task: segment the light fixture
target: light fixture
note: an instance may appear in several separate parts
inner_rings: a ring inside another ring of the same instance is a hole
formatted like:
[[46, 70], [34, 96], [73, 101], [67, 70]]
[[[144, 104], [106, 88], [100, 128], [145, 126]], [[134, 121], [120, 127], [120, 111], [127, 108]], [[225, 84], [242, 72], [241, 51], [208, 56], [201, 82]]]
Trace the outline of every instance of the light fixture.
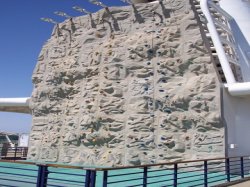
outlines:
[[107, 8], [107, 6], [101, 2], [97, 0], [89, 0], [90, 3], [100, 6], [104, 8]]
[[87, 14], [91, 14], [92, 13], [83, 8], [78, 6], [75, 6], [71, 8], [73, 8], [73, 9], [79, 12]]
[[71, 18], [72, 17], [63, 12], [59, 11], [56, 11], [53, 13], [59, 16], [67, 18]]
[[57, 22], [50, 18], [41, 18], [42, 21], [47, 22], [54, 24], [59, 24]]
[[131, 4], [133, 3], [129, 0], [119, 0], [122, 1], [124, 3]]

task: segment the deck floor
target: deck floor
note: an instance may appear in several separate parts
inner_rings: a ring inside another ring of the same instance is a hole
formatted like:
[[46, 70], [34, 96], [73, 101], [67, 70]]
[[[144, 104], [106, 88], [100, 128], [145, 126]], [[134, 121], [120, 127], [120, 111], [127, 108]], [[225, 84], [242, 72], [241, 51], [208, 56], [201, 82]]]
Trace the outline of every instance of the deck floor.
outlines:
[[233, 187], [250, 187], [250, 181], [245, 181], [247, 182], [244, 182], [230, 186]]

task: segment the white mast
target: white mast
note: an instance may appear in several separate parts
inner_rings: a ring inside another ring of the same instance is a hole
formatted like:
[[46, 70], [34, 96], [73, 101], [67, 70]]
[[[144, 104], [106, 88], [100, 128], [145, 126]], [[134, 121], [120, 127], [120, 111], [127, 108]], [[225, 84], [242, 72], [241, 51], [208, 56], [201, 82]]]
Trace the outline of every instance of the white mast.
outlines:
[[5, 136], [8, 142], [13, 149], [15, 146], [14, 142], [13, 144], [12, 142], [7, 134]]

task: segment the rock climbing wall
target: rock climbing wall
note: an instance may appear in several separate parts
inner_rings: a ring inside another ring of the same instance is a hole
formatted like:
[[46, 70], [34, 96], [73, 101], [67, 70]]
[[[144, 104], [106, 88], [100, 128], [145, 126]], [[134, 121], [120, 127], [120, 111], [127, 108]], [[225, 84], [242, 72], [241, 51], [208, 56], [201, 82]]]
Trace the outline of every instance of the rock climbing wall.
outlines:
[[43, 47], [33, 76], [34, 89], [30, 106], [33, 114], [33, 122], [28, 159], [43, 161], [101, 166], [135, 165], [161, 162], [222, 156], [224, 152], [224, 129], [220, 117], [220, 103], [219, 84], [214, 68], [204, 44], [195, 14], [187, 0], [169, 0], [162, 3], [146, 4], [139, 4], [135, 6], [119, 7], [112, 7], [107, 10], [102, 10], [89, 16], [77, 17], [59, 24], [55, 27], [51, 37]]

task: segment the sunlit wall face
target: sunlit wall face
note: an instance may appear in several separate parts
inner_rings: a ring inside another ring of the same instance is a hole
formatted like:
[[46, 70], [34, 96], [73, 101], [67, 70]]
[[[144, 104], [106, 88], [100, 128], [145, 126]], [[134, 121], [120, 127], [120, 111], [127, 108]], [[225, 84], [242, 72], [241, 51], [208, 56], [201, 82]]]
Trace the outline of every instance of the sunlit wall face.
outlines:
[[249, 44], [250, 44], [250, 0], [221, 0], [220, 3], [221, 7], [231, 15], [235, 19], [242, 31]]

